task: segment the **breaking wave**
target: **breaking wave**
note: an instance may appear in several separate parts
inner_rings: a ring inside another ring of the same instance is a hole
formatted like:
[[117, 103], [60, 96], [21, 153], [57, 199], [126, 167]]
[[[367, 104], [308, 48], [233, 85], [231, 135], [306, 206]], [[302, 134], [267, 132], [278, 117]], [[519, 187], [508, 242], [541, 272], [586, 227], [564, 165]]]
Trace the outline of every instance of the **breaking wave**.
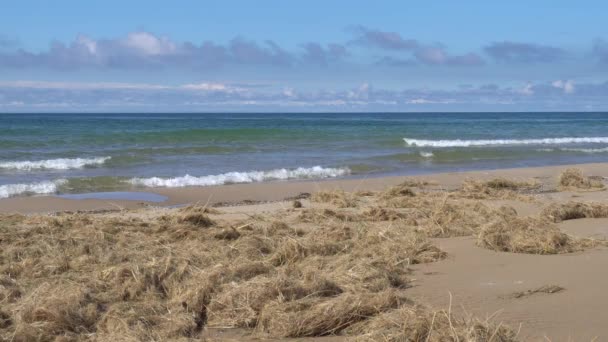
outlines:
[[589, 154], [598, 153], [608, 153], [608, 147], [604, 147], [606, 148], [595, 148], [597, 149], [591, 148], [564, 148], [561, 150], [565, 151], [574, 152], [591, 153]]
[[481, 146], [504, 145], [549, 145], [570, 144], [593, 143], [608, 143], [608, 137], [563, 137], [561, 138], [524, 139], [499, 139], [493, 140], [489, 139], [485, 140], [463, 140], [459, 139], [453, 140], [435, 140], [413, 139], [403, 138], [403, 139], [407, 145], [422, 147], [458, 147]]
[[22, 184], [12, 184], [0, 185], [0, 198], [6, 198], [24, 194], [51, 194], [57, 192], [58, 186], [64, 184], [68, 181], [64, 179], [52, 181], [43, 181], [34, 183]]
[[205, 186], [229, 184], [242, 183], [249, 183], [276, 180], [303, 179], [316, 179], [337, 177], [346, 175], [350, 173], [350, 169], [346, 168], [324, 168], [320, 166], [315, 166], [310, 168], [280, 169], [266, 171], [232, 172], [216, 175], [211, 175], [198, 177], [187, 175], [181, 177], [169, 178], [161, 178], [157, 177], [145, 178], [132, 178], [128, 182], [134, 185], [150, 187], [175, 187], [198, 186]]
[[10, 169], [28, 171], [39, 169], [54, 170], [78, 169], [87, 166], [100, 165], [112, 158], [110, 157], [95, 157], [93, 158], [64, 158], [34, 161], [20, 161], [0, 162], [0, 169]]

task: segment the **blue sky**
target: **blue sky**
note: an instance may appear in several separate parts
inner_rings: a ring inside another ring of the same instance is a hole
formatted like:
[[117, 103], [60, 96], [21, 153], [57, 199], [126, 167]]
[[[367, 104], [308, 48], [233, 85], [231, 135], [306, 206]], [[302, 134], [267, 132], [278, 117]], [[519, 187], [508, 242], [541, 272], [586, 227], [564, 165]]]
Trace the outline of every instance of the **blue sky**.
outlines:
[[608, 2], [594, 1], [435, 1], [173, 1], [32, 1], [3, 1], [0, 24], [0, 111], [249, 111], [445, 111], [608, 110], [608, 28], [605, 24]]

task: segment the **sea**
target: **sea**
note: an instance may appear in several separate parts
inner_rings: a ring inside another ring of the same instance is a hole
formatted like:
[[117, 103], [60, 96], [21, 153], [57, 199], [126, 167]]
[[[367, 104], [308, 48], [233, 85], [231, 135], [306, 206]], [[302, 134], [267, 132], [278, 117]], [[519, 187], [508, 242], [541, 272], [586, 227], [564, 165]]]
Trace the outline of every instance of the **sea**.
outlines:
[[608, 162], [608, 113], [589, 112], [571, 113], [518, 113], [159, 113], [123, 114], [61, 113], [37, 114], [0, 114], [0, 198], [28, 195], [138, 191], [152, 187], [208, 186], [241, 183], [338, 178], [363, 178], [393, 175], [411, 175], [443, 172], [599, 162]]

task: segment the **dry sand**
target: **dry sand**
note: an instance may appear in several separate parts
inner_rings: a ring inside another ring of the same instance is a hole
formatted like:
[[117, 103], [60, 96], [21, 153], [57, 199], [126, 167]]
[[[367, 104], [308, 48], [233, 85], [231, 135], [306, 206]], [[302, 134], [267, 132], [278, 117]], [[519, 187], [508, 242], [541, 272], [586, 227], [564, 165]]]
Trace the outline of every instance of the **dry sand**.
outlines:
[[[163, 205], [177, 205], [194, 202], [219, 206], [220, 214], [210, 214], [212, 219], [242, 230], [232, 237], [232, 230], [218, 227], [211, 235], [226, 240], [255, 236], [256, 230], [245, 232], [245, 224], [283, 219], [294, 229], [303, 231], [290, 237], [267, 235], [271, 239], [281, 239], [274, 252], [260, 261], [278, 267], [326, 267], [336, 274], [323, 274], [339, 288], [334, 296], [314, 295], [310, 303], [297, 299], [294, 303], [313, 306], [292, 317], [286, 305], [293, 305], [290, 301], [266, 304], [253, 328], [225, 328], [226, 318], [212, 319], [199, 335], [188, 335], [193, 339], [230, 340], [234, 341], [263, 338], [279, 340], [308, 331], [335, 331], [336, 336], [301, 338], [292, 340], [337, 341], [353, 338], [364, 340], [407, 340], [401, 332], [414, 322], [408, 319], [412, 305], [390, 300], [357, 307], [366, 317], [352, 316], [353, 309], [342, 308], [343, 301], [352, 302], [346, 295], [353, 295], [364, 303], [368, 295], [377, 300], [381, 295], [391, 296], [389, 287], [394, 287], [397, 294], [426, 307], [416, 322], [433, 310], [449, 310], [456, 317], [492, 318], [491, 332], [504, 325], [518, 333], [517, 341], [597, 341], [608, 340], [608, 295], [608, 276], [604, 271], [608, 261], [608, 248], [603, 240], [608, 238], [608, 217], [580, 218], [562, 221], [545, 217], [547, 206], [577, 202], [608, 206], [608, 192], [597, 188], [597, 180], [608, 176], [608, 164], [575, 165], [586, 175], [596, 176], [593, 190], [559, 187], [559, 176], [566, 166], [438, 174], [406, 178], [434, 182], [419, 189], [414, 184], [388, 192], [381, 192], [404, 181], [402, 177], [233, 185], [215, 187], [149, 190], [169, 197]], [[166, 214], [177, 214], [177, 209], [140, 209], [159, 204], [129, 201], [69, 200], [48, 196], [0, 199], [0, 213], [38, 213], [85, 210], [120, 210], [118, 217], [133, 217], [145, 221]], [[439, 249], [431, 252], [423, 242], [411, 242], [405, 274], [407, 286], [377, 284], [375, 291], [368, 288], [378, 279], [350, 283], [342, 278], [359, 265], [358, 261], [389, 263], [404, 249], [399, 233], [415, 230]], [[537, 186], [511, 190], [506, 183], [486, 191], [460, 189], [462, 182], [491, 180], [498, 177], [519, 182], [537, 182]], [[343, 323], [302, 321], [298, 327], [290, 326], [301, 317], [321, 309], [324, 305], [338, 311]], [[513, 253], [492, 250], [480, 243], [481, 231], [490, 234], [493, 242], [512, 245], [529, 253]], [[365, 225], [365, 237], [335, 237], [338, 231], [324, 232], [325, 227], [355, 227]], [[324, 252], [313, 252], [313, 244], [332, 241], [355, 244], [346, 252], [327, 252], [328, 245], [324, 245]], [[360, 244], [375, 244], [374, 235], [389, 236], [390, 243], [369, 251], [357, 249]], [[197, 217], [176, 222], [180, 234], [193, 234], [189, 224], [202, 225]], [[284, 200], [302, 193], [317, 193], [329, 191], [301, 201], [303, 208], [293, 209], [293, 199]], [[0, 233], [0, 244], [4, 249], [16, 247], [5, 243], [11, 228], [3, 224]], [[339, 256], [354, 268], [349, 271], [331, 263]], [[241, 284], [237, 279], [230, 285], [219, 285], [216, 296], [231, 295], [224, 288]], [[439, 329], [441, 314], [430, 314], [431, 326]], [[91, 217], [103, 221], [116, 216], [116, 211]], [[16, 300], [9, 308], [17, 316], [23, 308]], [[176, 248], [183, 240], [169, 240], [166, 245]], [[477, 340], [500, 340], [497, 333]], [[27, 279], [27, 284], [38, 284], [46, 279]], [[385, 325], [394, 319], [406, 326]], [[514, 230], [516, 221], [523, 226], [523, 232]], [[456, 340], [448, 330], [446, 341]], [[71, 338], [86, 338], [70, 331]], [[428, 340], [439, 340], [439, 331]], [[456, 329], [466, 330], [468, 325], [458, 326], [455, 322]], [[505, 231], [488, 232], [498, 226]], [[413, 198], [403, 188], [413, 189]], [[8, 259], [0, 257], [0, 267]], [[326, 292], [334, 286], [323, 285]], [[298, 244], [309, 248], [300, 251]], [[217, 308], [212, 299], [211, 308]], [[45, 233], [38, 231], [42, 239]]]

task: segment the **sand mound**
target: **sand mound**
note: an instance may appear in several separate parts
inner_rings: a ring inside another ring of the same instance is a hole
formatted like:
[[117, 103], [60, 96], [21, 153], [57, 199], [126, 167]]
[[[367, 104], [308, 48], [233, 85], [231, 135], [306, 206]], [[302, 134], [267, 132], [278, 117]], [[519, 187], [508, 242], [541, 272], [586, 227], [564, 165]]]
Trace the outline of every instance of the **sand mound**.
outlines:
[[543, 208], [541, 215], [554, 222], [559, 222], [567, 220], [585, 218], [604, 218], [608, 217], [608, 205], [599, 203], [566, 202], [568, 203], [555, 203]]
[[559, 177], [558, 182], [558, 188], [561, 190], [590, 191], [604, 190], [605, 186], [601, 180], [588, 177], [584, 175], [581, 169], [575, 168], [569, 168], [562, 172]]

